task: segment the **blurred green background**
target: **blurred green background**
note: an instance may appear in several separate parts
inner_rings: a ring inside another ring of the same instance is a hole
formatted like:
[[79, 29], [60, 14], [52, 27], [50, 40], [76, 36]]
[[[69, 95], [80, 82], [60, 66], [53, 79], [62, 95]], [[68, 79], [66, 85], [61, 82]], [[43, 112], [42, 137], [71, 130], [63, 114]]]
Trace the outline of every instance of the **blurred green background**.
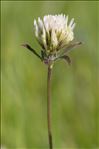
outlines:
[[52, 81], [52, 123], [53, 137], [54, 149], [94, 149], [99, 148], [99, 87], [98, 83], [99, 73], [99, 48], [98, 27], [99, 2], [75, 1], [77, 2], [69, 1], [56, 1], [58, 2], [52, 1], [20, 1], [2, 1], [1, 8], [1, 47], [2, 51], [1, 55], [2, 83], [2, 127], [2, 145], [9, 149], [48, 149], [47, 123], [46, 104], [47, 106], [46, 93], [46, 89], [47, 67], [43, 64], [29, 51], [20, 46], [24, 43], [29, 43], [33, 48], [40, 52], [40, 47], [36, 41], [33, 30], [33, 22], [34, 18], [42, 17], [48, 14], [58, 14], [63, 13], [69, 16], [69, 20], [74, 16], [76, 24], [75, 33], [75, 39], [84, 43], [83, 45], [72, 51], [69, 54], [72, 59], [72, 65], [68, 66], [64, 61], [57, 62], [54, 67]]

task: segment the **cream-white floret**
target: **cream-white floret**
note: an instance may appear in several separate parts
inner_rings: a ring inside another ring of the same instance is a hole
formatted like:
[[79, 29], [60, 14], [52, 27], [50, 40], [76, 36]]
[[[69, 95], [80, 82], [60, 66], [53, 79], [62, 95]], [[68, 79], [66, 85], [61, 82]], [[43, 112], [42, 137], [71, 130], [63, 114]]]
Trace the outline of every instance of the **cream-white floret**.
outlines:
[[74, 19], [74, 17], [70, 22], [68, 26], [68, 16], [66, 16], [62, 14], [58, 15], [50, 15], [44, 16], [44, 18], [42, 19], [38, 18], [38, 21], [34, 20], [35, 34], [36, 37], [39, 42], [43, 48], [45, 50], [50, 52], [54, 52], [61, 49], [65, 46], [66, 46], [74, 39], [74, 35], [73, 30], [75, 26]]

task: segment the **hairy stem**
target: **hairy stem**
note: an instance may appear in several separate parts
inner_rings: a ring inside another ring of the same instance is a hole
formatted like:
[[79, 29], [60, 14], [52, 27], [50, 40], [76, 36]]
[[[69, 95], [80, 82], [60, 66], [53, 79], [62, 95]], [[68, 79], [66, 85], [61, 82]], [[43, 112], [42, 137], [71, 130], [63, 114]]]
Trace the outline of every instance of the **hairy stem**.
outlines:
[[49, 149], [53, 149], [52, 137], [51, 126], [51, 77], [52, 69], [50, 65], [48, 65], [48, 69], [47, 82], [47, 115], [48, 129], [48, 133], [49, 145]]

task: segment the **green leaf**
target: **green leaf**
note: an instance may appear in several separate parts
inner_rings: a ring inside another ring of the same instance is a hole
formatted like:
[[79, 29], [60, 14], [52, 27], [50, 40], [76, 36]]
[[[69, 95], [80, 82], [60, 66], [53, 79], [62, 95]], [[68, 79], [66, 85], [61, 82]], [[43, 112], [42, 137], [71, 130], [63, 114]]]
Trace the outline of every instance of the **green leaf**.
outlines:
[[69, 57], [70, 56], [64, 55], [60, 57], [60, 59], [64, 59], [70, 66], [71, 63], [71, 58]]
[[26, 48], [35, 54], [38, 58], [42, 60], [42, 58], [34, 49], [29, 46], [31, 45], [26, 44], [22, 44], [22, 46]]
[[72, 49], [77, 47], [78, 46], [82, 44], [82, 42], [71, 42], [68, 46], [64, 48], [62, 53], [59, 55], [63, 55]]

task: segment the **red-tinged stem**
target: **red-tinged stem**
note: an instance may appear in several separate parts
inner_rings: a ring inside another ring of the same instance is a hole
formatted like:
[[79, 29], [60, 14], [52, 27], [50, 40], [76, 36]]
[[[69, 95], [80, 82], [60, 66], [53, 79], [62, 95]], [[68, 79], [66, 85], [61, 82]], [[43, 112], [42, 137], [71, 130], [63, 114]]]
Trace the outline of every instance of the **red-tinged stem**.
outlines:
[[48, 65], [48, 69], [47, 82], [47, 115], [48, 129], [48, 133], [49, 145], [49, 149], [53, 149], [52, 137], [51, 126], [51, 79], [52, 69], [50, 65]]

